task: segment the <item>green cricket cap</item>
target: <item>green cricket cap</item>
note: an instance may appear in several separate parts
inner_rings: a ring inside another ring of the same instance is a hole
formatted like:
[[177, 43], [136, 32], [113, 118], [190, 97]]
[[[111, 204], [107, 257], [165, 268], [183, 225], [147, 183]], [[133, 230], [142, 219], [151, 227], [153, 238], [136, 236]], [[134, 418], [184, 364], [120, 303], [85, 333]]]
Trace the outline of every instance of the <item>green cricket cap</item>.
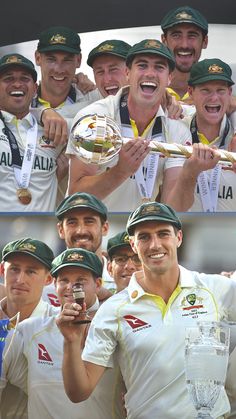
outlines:
[[39, 38], [37, 49], [40, 52], [63, 51], [74, 54], [78, 54], [81, 52], [80, 43], [80, 38], [78, 34], [70, 28], [62, 26], [56, 26], [48, 29], [40, 33]]
[[129, 50], [127, 55], [126, 62], [127, 66], [129, 66], [133, 60], [136, 55], [143, 54], [155, 54], [163, 57], [167, 59], [169, 64], [170, 69], [173, 71], [175, 67], [175, 59], [173, 54], [169, 48], [159, 41], [154, 39], [146, 39], [142, 41], [133, 45]]
[[51, 269], [51, 264], [54, 258], [54, 254], [50, 247], [43, 242], [38, 240], [27, 237], [22, 239], [10, 242], [6, 244], [2, 251], [2, 258], [5, 262], [9, 256], [14, 255], [21, 254], [25, 254], [33, 257], [43, 264], [49, 269]]
[[67, 197], [60, 203], [55, 212], [56, 217], [61, 221], [64, 217], [65, 213], [73, 209], [86, 208], [91, 209], [98, 213], [104, 220], [107, 220], [107, 209], [105, 205], [95, 196], [91, 194], [81, 192], [77, 192]]
[[156, 202], [148, 202], [144, 203], [133, 212], [130, 215], [128, 219], [126, 228], [129, 235], [133, 235], [136, 225], [148, 221], [154, 221], [172, 224], [179, 230], [181, 230], [182, 226], [181, 222], [177, 216], [175, 212], [170, 206]]
[[110, 238], [107, 243], [107, 252], [110, 258], [112, 258], [113, 254], [117, 251], [116, 250], [120, 248], [129, 246], [130, 248], [129, 236], [126, 231], [123, 231]]
[[10, 67], [17, 66], [27, 70], [32, 76], [35, 83], [37, 80], [37, 73], [35, 69], [34, 64], [28, 59], [22, 55], [15, 53], [13, 54], [7, 54], [0, 58], [0, 73], [4, 71]]
[[58, 274], [61, 268], [72, 266], [76, 267], [80, 267], [88, 270], [95, 274], [98, 277], [102, 277], [103, 267], [102, 263], [99, 258], [96, 254], [87, 250], [80, 248], [72, 248], [66, 250], [59, 255], [54, 259], [52, 263], [51, 273], [55, 278]]
[[194, 64], [191, 69], [190, 73], [190, 77], [188, 81], [188, 85], [192, 86], [204, 83], [209, 81], [220, 80], [227, 82], [231, 87], [234, 83], [232, 79], [231, 80], [232, 72], [230, 66], [221, 60], [216, 58], [211, 59], [205, 59]]
[[161, 27], [163, 31], [164, 32], [170, 28], [176, 25], [184, 23], [188, 23], [193, 24], [203, 30], [203, 31], [206, 35], [208, 32], [208, 23], [205, 17], [197, 10], [191, 7], [187, 6], [183, 6], [176, 8], [169, 11], [164, 17], [161, 22]]
[[107, 40], [101, 43], [96, 47], [91, 50], [88, 56], [87, 63], [90, 67], [93, 67], [93, 63], [95, 58], [102, 55], [112, 55], [117, 56], [125, 60], [128, 52], [131, 47], [132, 46], [123, 41], [119, 40]]

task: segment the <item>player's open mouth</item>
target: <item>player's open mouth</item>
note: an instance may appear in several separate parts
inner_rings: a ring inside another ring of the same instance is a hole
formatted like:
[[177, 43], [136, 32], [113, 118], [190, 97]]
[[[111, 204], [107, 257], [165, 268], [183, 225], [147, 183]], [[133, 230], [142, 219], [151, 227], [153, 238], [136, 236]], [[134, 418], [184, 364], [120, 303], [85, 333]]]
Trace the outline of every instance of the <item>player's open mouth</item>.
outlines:
[[25, 93], [22, 91], [14, 91], [10, 92], [10, 95], [16, 97], [21, 97], [25, 96]]
[[143, 92], [148, 93], [152, 93], [156, 90], [157, 86], [158, 85], [154, 82], [149, 81], [145, 81], [141, 83], [140, 84], [141, 88]]
[[220, 112], [221, 106], [219, 105], [206, 105], [205, 108], [208, 113], [216, 113]]
[[119, 86], [117, 85], [112, 85], [114, 86], [109, 86], [104, 88], [104, 89], [108, 95], [114, 95], [118, 92], [119, 88]]

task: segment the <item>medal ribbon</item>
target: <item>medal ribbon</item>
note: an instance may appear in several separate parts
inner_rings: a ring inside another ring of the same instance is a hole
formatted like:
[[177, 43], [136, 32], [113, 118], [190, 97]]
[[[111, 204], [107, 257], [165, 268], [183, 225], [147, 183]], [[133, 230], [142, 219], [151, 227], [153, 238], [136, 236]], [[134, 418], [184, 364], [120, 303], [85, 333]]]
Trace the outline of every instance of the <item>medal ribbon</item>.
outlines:
[[[218, 165], [213, 169], [211, 171], [210, 178], [208, 183], [208, 176], [206, 171], [200, 173], [197, 180], [201, 200], [204, 213], [205, 212], [216, 212], [218, 196], [220, 181], [221, 171], [222, 169], [220, 165]], [[192, 143], [199, 143], [198, 131], [196, 121], [196, 115], [192, 119], [190, 126], [190, 130], [192, 135]], [[224, 148], [225, 144], [225, 141], [230, 129], [230, 124], [228, 119], [227, 119], [219, 148]]]
[[32, 114], [33, 122], [33, 126], [27, 130], [26, 143], [23, 159], [23, 162], [21, 159], [19, 148], [17, 141], [13, 133], [6, 124], [2, 114], [0, 112], [0, 118], [4, 124], [4, 132], [8, 139], [11, 150], [12, 156], [12, 164], [14, 171], [15, 178], [19, 188], [27, 189], [30, 181], [30, 177], [32, 169], [36, 147], [38, 128], [37, 122], [34, 116]]
[[[138, 169], [135, 174], [135, 180], [139, 190], [140, 195], [142, 199], [146, 199], [150, 200], [152, 196], [154, 188], [158, 166], [159, 158], [159, 154], [150, 153], [145, 160], [147, 161], [145, 166], [143, 162]], [[122, 137], [133, 138], [134, 134], [131, 126], [128, 108], [127, 103], [127, 96], [122, 98], [121, 97], [120, 106], [121, 130]], [[161, 117], [157, 117], [154, 124], [152, 128], [151, 138], [147, 138], [148, 140], [153, 139], [159, 137], [158, 141], [162, 141], [162, 124]], [[146, 181], [145, 178], [145, 173], [146, 175]]]
[[204, 212], [216, 212], [217, 206], [218, 195], [222, 166], [218, 165], [213, 169], [211, 171], [210, 180], [208, 184], [208, 176], [206, 171], [200, 173], [197, 180], [200, 195], [203, 209]]

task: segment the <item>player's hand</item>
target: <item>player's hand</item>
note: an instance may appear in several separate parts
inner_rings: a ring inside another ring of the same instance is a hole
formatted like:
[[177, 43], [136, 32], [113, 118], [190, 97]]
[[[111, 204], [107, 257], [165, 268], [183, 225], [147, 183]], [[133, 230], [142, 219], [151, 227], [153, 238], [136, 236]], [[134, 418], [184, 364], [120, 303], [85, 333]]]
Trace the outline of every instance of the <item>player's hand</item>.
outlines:
[[126, 179], [135, 173], [139, 167], [141, 163], [148, 154], [149, 152], [149, 142], [139, 137], [136, 139], [132, 139], [126, 143], [122, 146], [119, 155], [119, 159], [117, 164], [117, 168], [122, 176]]
[[88, 93], [96, 89], [96, 86], [84, 73], [80, 72], [74, 76], [73, 82], [74, 82], [79, 90], [84, 94]]
[[[232, 152], [236, 153], [236, 134], [234, 134], [228, 146], [228, 151], [231, 152]], [[226, 170], [231, 170], [235, 172], [236, 174], [236, 162], [231, 165], [233, 166], [223, 166], [223, 169]]]
[[86, 309], [87, 308], [83, 306], [83, 307], [76, 303], [65, 303], [59, 315], [58, 315], [56, 319], [56, 323], [62, 334], [66, 340], [71, 342], [76, 341], [80, 338], [82, 338], [83, 337], [86, 326], [81, 324], [75, 323], [76, 319], [79, 315], [81, 311]]
[[165, 93], [164, 97], [163, 95], [162, 105], [163, 109], [167, 109], [168, 113], [168, 117], [171, 119], [179, 119], [183, 117], [183, 110], [180, 102], [176, 100], [177, 99], [173, 96], [166, 90]]
[[63, 150], [59, 155], [56, 160], [57, 164], [57, 168], [56, 173], [58, 182], [62, 180], [68, 174], [69, 166], [69, 159], [67, 155], [65, 155], [65, 150]]
[[185, 168], [187, 166], [191, 173], [198, 176], [202, 171], [207, 171], [205, 170], [213, 169], [219, 161], [220, 159], [220, 155], [217, 149], [217, 148], [207, 146], [207, 145], [200, 143], [197, 143], [193, 144], [193, 151], [191, 157], [186, 160], [184, 164]]
[[58, 113], [54, 110], [50, 108], [43, 110], [43, 112], [41, 118], [44, 129], [44, 133], [45, 137], [52, 141], [53, 141], [54, 145], [57, 146], [62, 144], [66, 144], [68, 139], [68, 129], [66, 120]]

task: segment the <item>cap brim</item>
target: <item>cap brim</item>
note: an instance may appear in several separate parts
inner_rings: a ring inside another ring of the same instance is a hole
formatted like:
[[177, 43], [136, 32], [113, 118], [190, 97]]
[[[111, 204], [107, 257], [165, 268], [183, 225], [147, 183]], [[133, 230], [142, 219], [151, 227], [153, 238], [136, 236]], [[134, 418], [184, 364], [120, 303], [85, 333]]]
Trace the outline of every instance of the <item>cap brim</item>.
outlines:
[[170, 28], [183, 23], [188, 23], [196, 26], [202, 30], [207, 34], [208, 32], [208, 27], [207, 29], [202, 25], [195, 21], [188, 19], [181, 20], [183, 19], [180, 20], [182, 21], [174, 22], [167, 25], [169, 26], [166, 26], [162, 27], [163, 32], [164, 31], [169, 29]]
[[32, 75], [34, 82], [38, 81], [37, 80], [37, 74], [36, 70], [30, 68], [30, 67], [23, 63], [16, 63], [12, 62], [10, 63], [2, 64], [0, 68], [0, 73], [4, 71], [9, 67], [17, 66], [21, 68], [23, 68]]
[[105, 55], [111, 55], [116, 56], [123, 59], [125, 62], [126, 58], [126, 54], [125, 56], [119, 53], [108, 51], [104, 51], [96, 53], [95, 54], [90, 57], [92, 58], [88, 58], [87, 61], [87, 66], [88, 64], [91, 68], [92, 66], [92, 65], [95, 59], [100, 56]]
[[38, 48], [38, 51], [43, 53], [46, 52], [59, 51], [63, 51], [74, 54], [79, 54], [81, 53], [81, 49], [77, 50], [77, 49], [72, 48], [62, 45], [51, 45], [53, 46], [41, 47], [43, 48]]
[[52, 270], [50, 271], [52, 275], [58, 274], [59, 271], [65, 267], [73, 266], [76, 267], [81, 267], [81, 268], [89, 270], [91, 272], [92, 272], [99, 277], [100, 275], [93, 269], [89, 266], [81, 263], [75, 262], [67, 262], [63, 263], [59, 266], [54, 269], [50, 269]]
[[47, 263], [42, 259], [36, 255], [32, 253], [27, 251], [28, 250], [14, 250], [9, 252], [4, 255], [3, 260], [6, 261], [9, 256], [19, 254], [25, 254], [30, 256], [36, 259], [49, 269], [51, 269], [51, 263]]
[[157, 55], [162, 57], [166, 59], [167, 60], [172, 71], [173, 71], [175, 67], [175, 63], [174, 59], [173, 61], [166, 55], [161, 52], [156, 52], [151, 49], [152, 50], [146, 49], [142, 50], [136, 52], [138, 53], [130, 54], [126, 59], [126, 64], [128, 65], [133, 59], [136, 55], [149, 54]]
[[133, 234], [133, 231], [136, 226], [141, 223], [149, 221], [156, 221], [161, 223], [161, 222], [169, 224], [176, 226], [176, 228], [181, 229], [182, 227], [176, 220], [176, 222], [170, 219], [154, 216], [149, 216], [138, 220], [130, 225], [127, 229], [128, 234], [131, 235]]
[[193, 86], [205, 83], [205, 82], [216, 81], [224, 81], [228, 83], [231, 86], [235, 84], [232, 80], [227, 78], [227, 77], [217, 75], [216, 73], [215, 75], [207, 76], [201, 77], [203, 78], [198, 78], [196, 81], [192, 80], [191, 80], [187, 83], [191, 86]]
[[130, 247], [132, 246], [128, 243], [121, 243], [123, 244], [119, 244], [110, 248], [111, 249], [107, 250], [107, 252], [110, 258], [112, 257], [116, 250], [124, 247]]
[[56, 214], [57, 217], [60, 221], [63, 218], [66, 213], [72, 210], [77, 209], [83, 208], [90, 209], [97, 213], [98, 214], [105, 220], [107, 220], [107, 217], [102, 213], [92, 206], [88, 205], [89, 204], [86, 204], [82, 205], [76, 205], [69, 208], [64, 211], [59, 213], [60, 214]]

